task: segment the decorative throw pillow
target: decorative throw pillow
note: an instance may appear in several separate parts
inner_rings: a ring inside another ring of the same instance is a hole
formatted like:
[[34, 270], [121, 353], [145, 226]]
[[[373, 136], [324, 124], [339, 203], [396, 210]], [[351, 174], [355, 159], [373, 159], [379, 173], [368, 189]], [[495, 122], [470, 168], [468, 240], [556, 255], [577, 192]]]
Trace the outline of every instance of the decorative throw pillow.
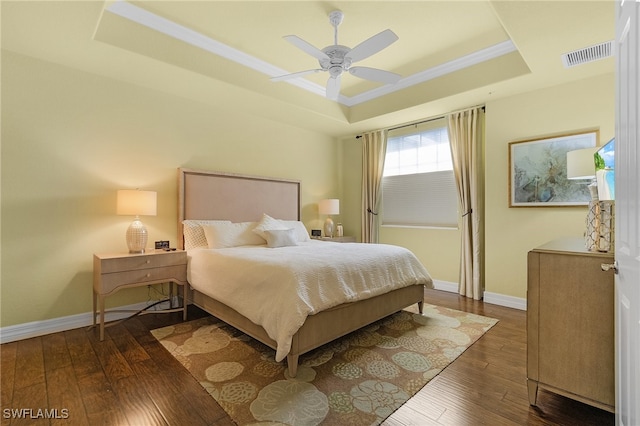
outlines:
[[231, 223], [230, 221], [222, 220], [185, 220], [182, 222], [183, 226], [183, 230], [185, 250], [188, 250], [201, 247], [208, 247], [207, 240], [202, 227], [202, 224], [220, 223]]
[[264, 231], [267, 241], [268, 247], [273, 248], [291, 246], [297, 246], [297, 237], [295, 229], [287, 229], [285, 230], [268, 230]]
[[265, 243], [264, 239], [252, 232], [256, 225], [256, 222], [248, 222], [230, 223], [215, 223], [202, 225], [209, 248], [224, 248], [251, 245], [261, 245]]

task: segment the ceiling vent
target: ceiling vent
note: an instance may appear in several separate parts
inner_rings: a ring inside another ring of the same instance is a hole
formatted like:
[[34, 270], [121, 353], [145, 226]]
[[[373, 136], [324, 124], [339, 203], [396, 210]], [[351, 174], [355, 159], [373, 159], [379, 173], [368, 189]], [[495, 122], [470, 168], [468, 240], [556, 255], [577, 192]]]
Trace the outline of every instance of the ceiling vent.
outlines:
[[613, 41], [608, 41], [603, 43], [602, 43], [577, 50], [562, 55], [562, 61], [565, 67], [568, 68], [582, 64], [591, 62], [613, 56]]

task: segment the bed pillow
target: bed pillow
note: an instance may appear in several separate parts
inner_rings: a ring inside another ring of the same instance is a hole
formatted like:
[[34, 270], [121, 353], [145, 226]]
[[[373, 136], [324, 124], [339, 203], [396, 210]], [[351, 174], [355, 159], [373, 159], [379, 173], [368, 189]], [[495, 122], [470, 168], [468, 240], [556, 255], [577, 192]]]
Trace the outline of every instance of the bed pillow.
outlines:
[[215, 223], [202, 225], [207, 242], [209, 248], [225, 248], [249, 245], [262, 245], [266, 241], [258, 235], [252, 232], [256, 225], [256, 222], [246, 222], [230, 223]]
[[280, 222], [287, 228], [294, 229], [296, 237], [298, 242], [305, 242], [310, 241], [309, 233], [306, 228], [304, 224], [300, 221], [295, 221], [281, 220]]
[[298, 241], [297, 240], [296, 229], [287, 229], [285, 230], [268, 230], [264, 231], [266, 238], [268, 247], [272, 248], [292, 246], [296, 246]]
[[267, 240], [267, 235], [266, 237], [265, 231], [270, 230], [285, 230], [289, 229], [279, 220], [273, 218], [264, 213], [262, 218], [253, 231], [255, 233], [265, 240]]
[[185, 250], [188, 250], [201, 247], [208, 247], [207, 240], [202, 227], [202, 224], [220, 223], [231, 223], [230, 221], [220, 220], [185, 220], [182, 222], [183, 226], [184, 244]]
[[255, 234], [256, 233], [266, 240], [265, 230], [282, 230], [293, 229], [295, 232], [297, 242], [305, 242], [310, 240], [310, 238], [307, 229], [301, 221], [287, 220], [280, 220], [273, 218], [266, 214], [263, 214], [263, 217], [254, 230]]

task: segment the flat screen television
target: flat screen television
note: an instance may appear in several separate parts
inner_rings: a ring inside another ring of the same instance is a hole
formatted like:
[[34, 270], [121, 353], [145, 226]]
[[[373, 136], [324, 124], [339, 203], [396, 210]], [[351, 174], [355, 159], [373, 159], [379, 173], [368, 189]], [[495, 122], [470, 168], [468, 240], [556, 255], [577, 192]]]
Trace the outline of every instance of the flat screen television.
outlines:
[[615, 200], [615, 176], [614, 172], [615, 168], [615, 143], [614, 139], [612, 139], [597, 150], [594, 154], [597, 187], [599, 200]]

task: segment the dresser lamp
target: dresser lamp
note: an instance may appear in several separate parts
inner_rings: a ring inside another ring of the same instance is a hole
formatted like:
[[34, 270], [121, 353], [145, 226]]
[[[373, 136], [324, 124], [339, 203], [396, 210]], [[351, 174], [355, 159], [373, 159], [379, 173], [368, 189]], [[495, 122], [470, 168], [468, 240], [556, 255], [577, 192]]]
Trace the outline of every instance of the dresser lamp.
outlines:
[[339, 214], [339, 199], [324, 199], [319, 202], [319, 213], [322, 215], [327, 215], [324, 225], [324, 231], [325, 237], [333, 238], [334, 234], [334, 223], [330, 215], [335, 215]]
[[157, 215], [157, 193], [154, 191], [130, 190], [117, 190], [117, 215], [128, 215], [135, 216], [134, 220], [128, 228], [126, 234], [126, 241], [129, 249], [129, 253], [144, 253], [148, 238], [147, 229], [138, 217], [142, 215], [151, 216]]
[[589, 148], [581, 149], [567, 152], [567, 175], [568, 179], [595, 179], [595, 168], [594, 155], [598, 147], [591, 147]]

